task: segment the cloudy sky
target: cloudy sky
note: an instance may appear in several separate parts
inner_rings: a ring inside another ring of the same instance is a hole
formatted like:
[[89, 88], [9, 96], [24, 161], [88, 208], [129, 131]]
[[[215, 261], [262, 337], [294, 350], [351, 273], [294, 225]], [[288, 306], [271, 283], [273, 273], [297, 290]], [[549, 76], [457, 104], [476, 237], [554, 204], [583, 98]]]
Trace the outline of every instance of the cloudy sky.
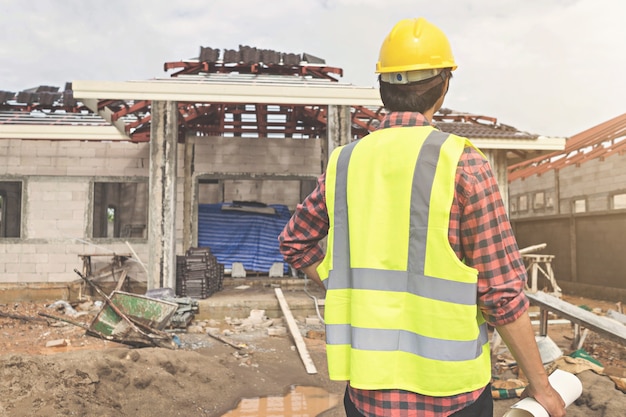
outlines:
[[167, 76], [163, 69], [163, 63], [198, 57], [200, 46], [236, 50], [242, 45], [293, 53], [308, 53], [326, 60], [327, 65], [344, 68], [342, 81], [364, 86], [376, 86], [374, 70], [381, 42], [394, 24], [402, 18], [423, 16], [440, 27], [449, 36], [458, 66], [445, 106], [457, 111], [496, 117], [498, 121], [528, 132], [549, 136], [571, 136], [626, 112], [626, 3], [622, 0], [214, 0], [188, 0], [181, 2], [166, 0], [109, 0], [105, 2], [78, 0], [0, 0], [0, 90], [15, 92], [40, 85], [64, 86], [65, 82], [76, 80], [137, 80]]

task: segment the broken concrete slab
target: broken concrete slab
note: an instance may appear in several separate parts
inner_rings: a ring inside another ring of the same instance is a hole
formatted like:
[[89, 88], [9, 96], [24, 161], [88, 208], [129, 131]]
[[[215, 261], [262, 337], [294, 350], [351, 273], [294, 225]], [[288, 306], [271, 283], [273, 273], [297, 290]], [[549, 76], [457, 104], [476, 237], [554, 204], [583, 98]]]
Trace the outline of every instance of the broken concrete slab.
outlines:
[[55, 340], [47, 341], [45, 346], [49, 348], [52, 347], [64, 347], [69, 345], [67, 344], [69, 344], [67, 339], [57, 339]]

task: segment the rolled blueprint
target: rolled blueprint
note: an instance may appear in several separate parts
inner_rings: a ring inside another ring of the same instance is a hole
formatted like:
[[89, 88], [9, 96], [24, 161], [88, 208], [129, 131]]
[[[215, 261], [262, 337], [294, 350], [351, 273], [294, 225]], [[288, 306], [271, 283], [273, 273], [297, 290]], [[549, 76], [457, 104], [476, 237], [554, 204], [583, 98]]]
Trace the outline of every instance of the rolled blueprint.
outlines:
[[[557, 369], [549, 377], [550, 384], [561, 396], [565, 403], [566, 407], [572, 404], [582, 393], [582, 384], [576, 375]], [[533, 398], [528, 397], [523, 399], [512, 405], [510, 410], [503, 417], [549, 417], [548, 412]]]

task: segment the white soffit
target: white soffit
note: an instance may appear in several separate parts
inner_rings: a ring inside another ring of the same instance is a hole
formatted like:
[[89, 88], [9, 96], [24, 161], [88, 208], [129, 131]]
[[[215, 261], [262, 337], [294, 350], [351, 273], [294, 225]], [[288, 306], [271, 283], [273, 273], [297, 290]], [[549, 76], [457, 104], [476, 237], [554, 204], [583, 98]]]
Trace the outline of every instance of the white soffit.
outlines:
[[87, 140], [104, 141], [130, 141], [130, 138], [122, 133], [112, 125], [88, 126], [56, 125], [22, 125], [0, 124], [0, 139], [36, 139], [59, 140], [78, 140], [83, 141]]
[[[359, 87], [348, 84], [311, 82], [258, 82], [250, 81], [246, 82], [213, 80], [203, 82], [201, 78], [182, 78], [157, 79], [142, 81], [100, 81], [78, 80], [72, 82], [74, 98], [90, 104], [93, 111], [98, 100], [141, 100], [219, 103], [273, 104], [316, 105], [341, 105], [381, 107], [382, 103], [378, 89], [373, 87]], [[537, 138], [504, 139], [496, 138], [469, 138], [477, 147], [485, 149], [524, 150], [563, 150], [565, 146], [565, 138], [541, 137]]]
[[512, 138], [470, 138], [471, 142], [480, 149], [488, 149], [517, 150], [540, 150], [549, 151], [564, 150], [566, 139], [557, 137], [547, 137], [541, 136], [537, 138], [522, 138], [518, 139]]
[[372, 87], [358, 87], [350, 85], [330, 83], [326, 85], [301, 83], [284, 84], [274, 83], [257, 84], [253, 83], [242, 83], [214, 82], [208, 83], [170, 80], [128, 81], [123, 82], [107, 81], [72, 81], [73, 97], [79, 100], [86, 99], [139, 100], [228, 103], [318, 105], [382, 106], [378, 90]]

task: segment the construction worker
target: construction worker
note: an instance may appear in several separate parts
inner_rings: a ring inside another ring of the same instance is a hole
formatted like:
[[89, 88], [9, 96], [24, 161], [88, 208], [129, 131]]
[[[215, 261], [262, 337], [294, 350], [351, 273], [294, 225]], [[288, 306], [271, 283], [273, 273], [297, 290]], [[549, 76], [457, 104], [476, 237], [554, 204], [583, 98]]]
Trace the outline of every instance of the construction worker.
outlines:
[[[445, 33], [423, 18], [400, 20], [382, 43], [376, 70], [379, 75], [380, 95], [387, 112], [378, 130], [359, 140], [333, 150], [325, 173], [319, 178], [316, 189], [300, 204], [278, 239], [286, 261], [326, 289], [325, 312], [327, 360], [330, 379], [348, 381], [344, 403], [348, 416], [493, 416], [488, 323], [496, 328], [530, 382], [525, 394], [533, 397], [554, 417], [565, 416], [564, 402], [550, 384], [539, 354], [527, 310], [529, 303], [523, 292], [526, 273], [493, 173], [483, 154], [464, 138], [438, 131], [432, 124], [433, 115], [442, 105], [453, 72], [457, 67]], [[318, 242], [328, 235], [325, 255]]]

